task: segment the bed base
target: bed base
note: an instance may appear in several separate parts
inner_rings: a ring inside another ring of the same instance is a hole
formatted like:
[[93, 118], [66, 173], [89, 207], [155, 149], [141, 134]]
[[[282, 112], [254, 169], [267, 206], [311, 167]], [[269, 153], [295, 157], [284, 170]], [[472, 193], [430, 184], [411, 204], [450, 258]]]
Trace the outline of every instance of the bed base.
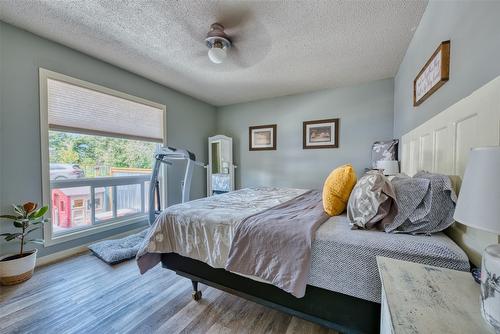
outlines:
[[193, 286], [193, 299], [198, 300], [203, 296], [198, 289], [198, 282], [275, 309], [303, 319], [317, 323], [343, 333], [378, 333], [380, 324], [380, 304], [324, 289], [308, 285], [306, 289], [306, 295], [302, 298], [297, 298], [272, 285], [255, 281], [251, 279], [220, 269], [213, 268], [205, 263], [173, 253], [162, 254], [162, 267], [175, 271], [179, 275], [191, 279]]

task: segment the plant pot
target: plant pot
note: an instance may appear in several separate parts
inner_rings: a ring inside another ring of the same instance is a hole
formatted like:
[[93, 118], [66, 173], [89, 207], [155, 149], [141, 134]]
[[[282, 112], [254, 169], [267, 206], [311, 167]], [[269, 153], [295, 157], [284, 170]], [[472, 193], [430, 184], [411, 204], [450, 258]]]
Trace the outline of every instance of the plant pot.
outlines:
[[31, 278], [35, 267], [36, 261], [37, 250], [35, 250], [23, 253], [23, 255], [13, 254], [7, 255], [0, 258], [0, 285], [12, 285], [21, 283]]

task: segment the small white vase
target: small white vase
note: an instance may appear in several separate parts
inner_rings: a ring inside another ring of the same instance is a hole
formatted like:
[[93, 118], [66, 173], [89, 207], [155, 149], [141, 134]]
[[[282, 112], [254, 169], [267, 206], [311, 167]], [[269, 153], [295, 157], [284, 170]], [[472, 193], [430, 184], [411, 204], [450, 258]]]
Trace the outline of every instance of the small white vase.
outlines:
[[22, 257], [6, 260], [4, 259], [15, 256], [17, 254], [11, 254], [4, 256], [0, 257], [0, 285], [12, 285], [20, 283], [26, 281], [32, 277], [36, 262], [37, 249], [24, 253], [25, 255]]
[[500, 244], [487, 246], [483, 254], [481, 277], [481, 309], [483, 317], [490, 326], [494, 329], [496, 333], [500, 333]]

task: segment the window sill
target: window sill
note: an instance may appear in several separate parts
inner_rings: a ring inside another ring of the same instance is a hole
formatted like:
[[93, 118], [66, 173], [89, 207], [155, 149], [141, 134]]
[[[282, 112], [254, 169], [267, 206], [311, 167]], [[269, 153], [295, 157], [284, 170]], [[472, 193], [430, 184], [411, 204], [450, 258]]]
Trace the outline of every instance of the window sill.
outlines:
[[54, 236], [52, 230], [52, 226], [48, 226], [48, 227], [44, 232], [44, 247], [49, 247], [58, 244], [96, 234], [101, 232], [142, 222], [147, 222], [148, 218], [147, 214], [141, 214], [141, 215], [130, 217], [107, 223], [102, 223], [102, 224], [83, 229], [73, 231]]

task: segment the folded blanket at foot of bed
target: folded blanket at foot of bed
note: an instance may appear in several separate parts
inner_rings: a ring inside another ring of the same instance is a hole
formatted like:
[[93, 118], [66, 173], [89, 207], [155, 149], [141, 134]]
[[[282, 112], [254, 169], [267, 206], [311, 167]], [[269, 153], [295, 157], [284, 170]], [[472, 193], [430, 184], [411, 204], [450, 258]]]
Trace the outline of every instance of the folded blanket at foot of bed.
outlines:
[[286, 291], [299, 298], [304, 296], [311, 265], [311, 250], [313, 238], [319, 226], [330, 217], [324, 212], [320, 191], [312, 190], [291, 200], [265, 211], [246, 218], [237, 226], [225, 269], [237, 273], [259, 277]]

